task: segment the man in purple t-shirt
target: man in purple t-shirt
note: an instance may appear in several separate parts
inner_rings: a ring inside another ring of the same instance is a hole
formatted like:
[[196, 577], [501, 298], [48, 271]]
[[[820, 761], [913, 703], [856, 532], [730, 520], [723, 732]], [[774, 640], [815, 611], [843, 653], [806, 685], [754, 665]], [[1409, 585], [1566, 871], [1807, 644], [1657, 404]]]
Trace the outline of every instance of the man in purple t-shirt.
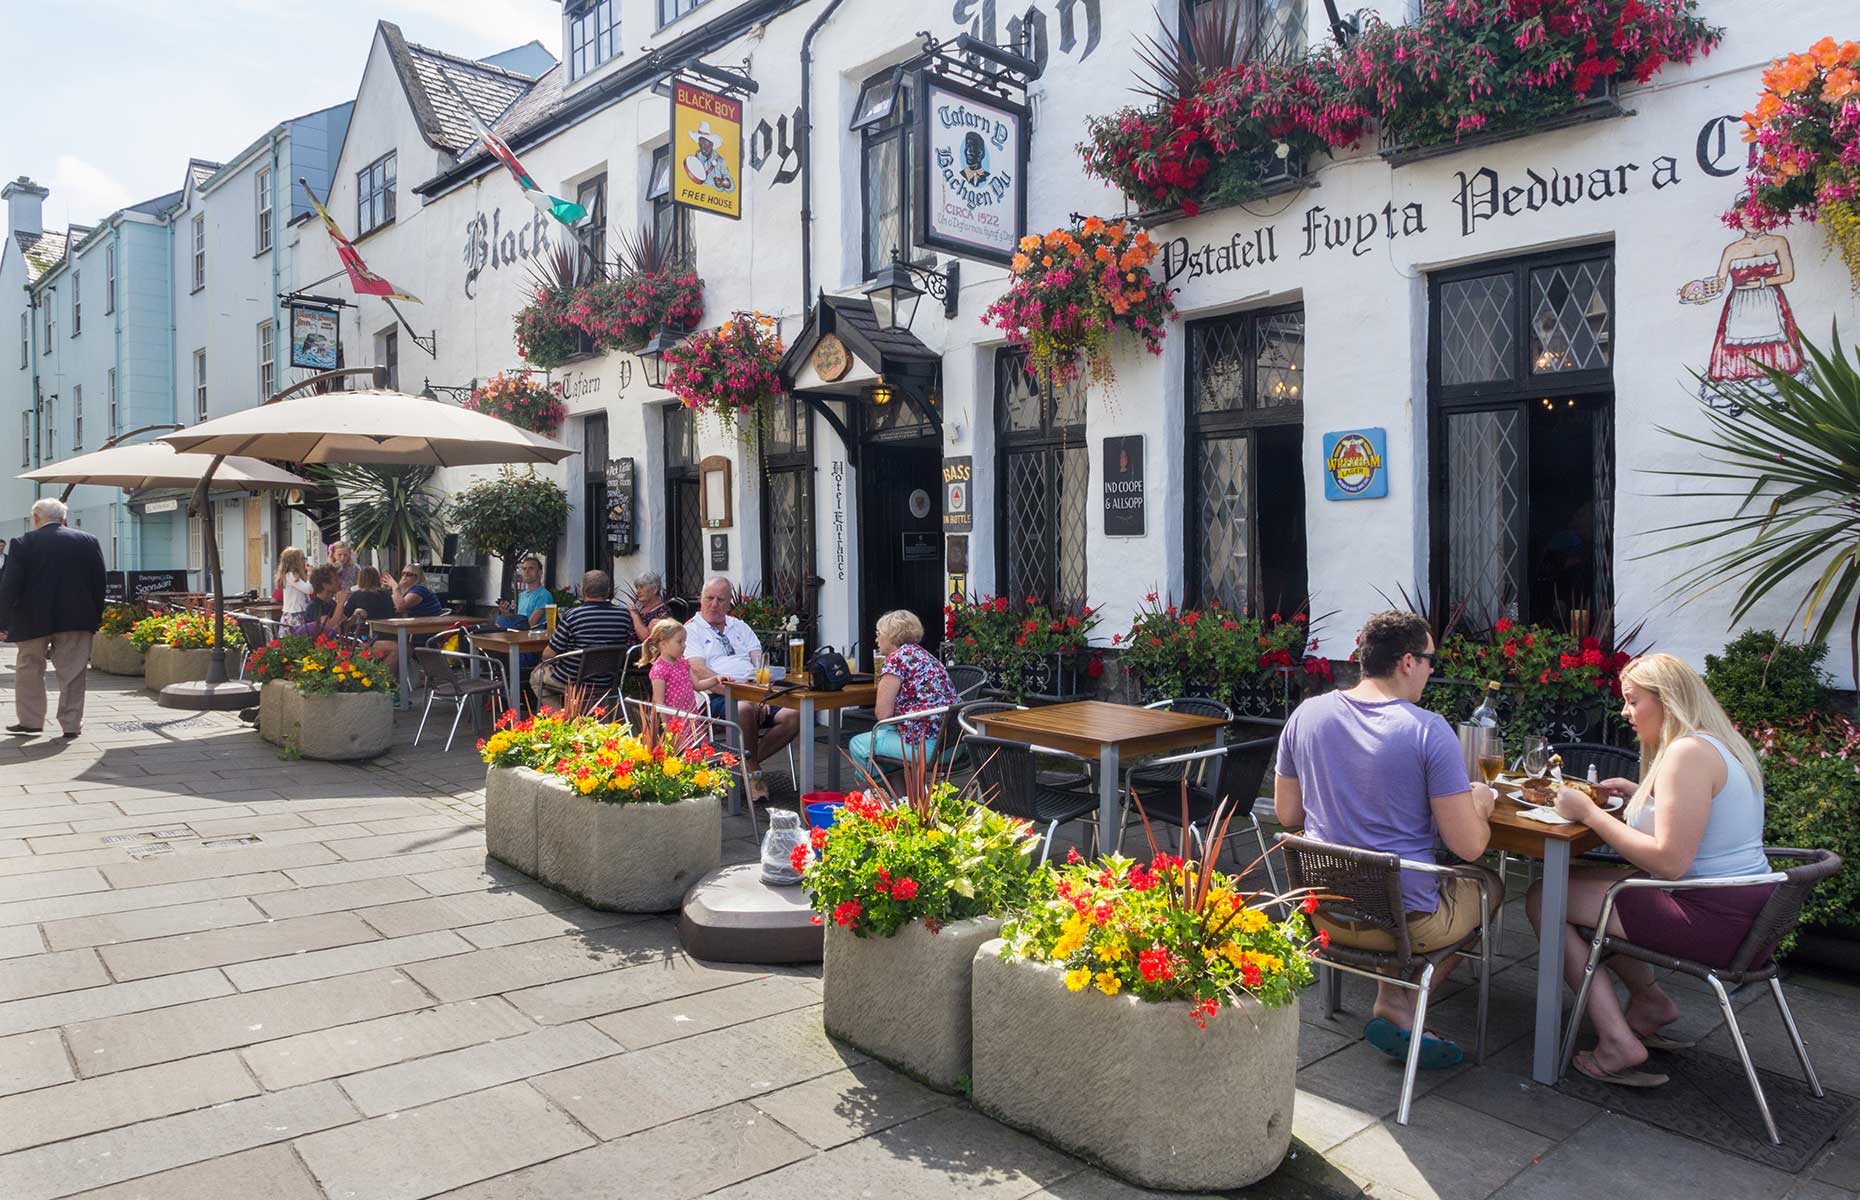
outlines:
[[[1294, 710], [1281, 735], [1275, 783], [1275, 807], [1279, 823], [1316, 839], [1400, 856], [1412, 861], [1434, 862], [1437, 839], [1462, 860], [1474, 861], [1487, 850], [1494, 793], [1482, 784], [1469, 784], [1456, 734], [1441, 716], [1416, 706], [1433, 671], [1434, 644], [1426, 621], [1412, 613], [1389, 611], [1368, 618], [1358, 642], [1362, 681], [1354, 688], [1313, 697]], [[1479, 888], [1474, 880], [1404, 872], [1401, 885], [1412, 947], [1422, 953], [1455, 944], [1479, 926]], [[1404, 1055], [1414, 1016], [1414, 992], [1385, 982], [1378, 986], [1371, 1040], [1387, 1052]], [[1338, 942], [1368, 950], [1394, 951], [1394, 938], [1374, 925], [1327, 918], [1320, 908], [1312, 920]], [[1423, 1062], [1449, 1066], [1458, 1054], [1424, 1054]], [[1494, 873], [1488, 891], [1496, 908], [1504, 893]], [[1437, 986], [1452, 973], [1445, 969], [1436, 973]]]

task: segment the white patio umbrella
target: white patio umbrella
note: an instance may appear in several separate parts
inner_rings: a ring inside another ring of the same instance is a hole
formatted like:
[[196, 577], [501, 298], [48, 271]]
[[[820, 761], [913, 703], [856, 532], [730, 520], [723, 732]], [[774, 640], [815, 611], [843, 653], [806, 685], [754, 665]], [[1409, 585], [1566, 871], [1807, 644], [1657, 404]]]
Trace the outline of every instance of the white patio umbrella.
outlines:
[[[201, 503], [215, 473], [229, 455], [295, 462], [459, 466], [504, 463], [555, 463], [577, 452], [554, 440], [485, 414], [385, 388], [385, 372], [378, 368], [344, 368], [302, 381], [257, 407], [196, 424], [159, 438], [182, 455], [215, 456], [200, 484], [195, 503]], [[206, 682], [173, 684], [163, 690], [161, 702], [168, 707], [199, 708], [239, 707], [251, 702], [249, 687], [227, 682], [222, 635], [216, 637]], [[298, 394], [329, 379], [370, 373], [375, 387], [359, 390]], [[217, 539], [206, 538], [207, 562], [216, 582], [216, 628], [223, 632], [223, 598], [219, 593]]]
[[[42, 483], [67, 484], [66, 499], [76, 485], [93, 485], [135, 490], [163, 488], [197, 487], [213, 460], [204, 456], [180, 454], [161, 441], [112, 446], [19, 474], [20, 478]], [[261, 489], [315, 488], [315, 482], [247, 456], [226, 458], [214, 473], [213, 491], [239, 491]]]

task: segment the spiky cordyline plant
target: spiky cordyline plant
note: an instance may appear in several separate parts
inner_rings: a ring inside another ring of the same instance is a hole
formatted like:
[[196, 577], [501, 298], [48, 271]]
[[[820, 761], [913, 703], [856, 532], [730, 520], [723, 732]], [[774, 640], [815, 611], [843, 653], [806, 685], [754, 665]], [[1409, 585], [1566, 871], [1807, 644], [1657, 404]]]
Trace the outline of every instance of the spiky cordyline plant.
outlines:
[[1832, 353], [1825, 353], [1804, 336], [1801, 341], [1809, 366], [1804, 379], [1765, 367], [1767, 380], [1717, 381], [1699, 377], [1704, 393], [1725, 406], [1704, 409], [1712, 430], [1705, 437], [1663, 428], [1663, 432], [1707, 450], [1706, 459], [1724, 469], [1655, 470], [1648, 473], [1698, 481], [1698, 489], [1675, 493], [1676, 498], [1739, 501], [1733, 513], [1660, 527], [1650, 533], [1693, 532], [1698, 534], [1637, 557], [1641, 558], [1711, 546], [1717, 553], [1678, 576], [1673, 589], [1690, 601], [1732, 582], [1741, 586], [1728, 623], [1734, 628], [1763, 599], [1786, 585], [1801, 589], [1791, 617], [1808, 641], [1826, 641], [1843, 616], [1847, 617], [1852, 667], [1860, 675], [1860, 607], [1855, 604], [1860, 578], [1860, 375], [1841, 347], [1837, 324], [1831, 335]]
[[1163, 36], [1142, 38], [1135, 52], [1142, 65], [1135, 90], [1166, 108], [1182, 99], [1194, 97], [1213, 76], [1255, 60], [1259, 32], [1243, 21], [1241, 4], [1209, 4], [1196, 6], [1186, 23], [1184, 36], [1178, 36], [1160, 10], [1153, 10]]

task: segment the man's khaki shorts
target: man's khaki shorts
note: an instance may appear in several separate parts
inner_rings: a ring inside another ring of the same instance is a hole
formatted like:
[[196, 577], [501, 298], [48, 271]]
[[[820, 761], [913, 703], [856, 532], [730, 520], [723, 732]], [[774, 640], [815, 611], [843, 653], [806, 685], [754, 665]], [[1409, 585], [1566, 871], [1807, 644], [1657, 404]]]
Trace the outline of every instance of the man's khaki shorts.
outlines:
[[[1440, 878], [1439, 905], [1434, 912], [1411, 912], [1407, 914], [1409, 938], [1414, 952], [1425, 954], [1456, 944], [1471, 935], [1479, 926], [1479, 886], [1472, 878]], [[1333, 940], [1354, 948], [1376, 952], [1393, 953], [1398, 949], [1392, 933], [1371, 924], [1328, 919], [1321, 910], [1311, 916], [1314, 927], [1328, 931]], [[1474, 867], [1487, 876], [1492, 912], [1496, 912], [1503, 899], [1503, 888], [1496, 873], [1480, 867]]]

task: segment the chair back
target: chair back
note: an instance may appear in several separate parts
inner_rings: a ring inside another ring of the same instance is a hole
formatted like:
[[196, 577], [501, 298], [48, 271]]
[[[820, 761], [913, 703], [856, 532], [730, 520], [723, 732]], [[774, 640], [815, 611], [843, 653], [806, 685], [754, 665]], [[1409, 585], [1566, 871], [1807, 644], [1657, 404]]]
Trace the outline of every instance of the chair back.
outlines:
[[1599, 779], [1619, 777], [1638, 781], [1642, 762], [1638, 751], [1597, 743], [1583, 742], [1553, 743], [1550, 751], [1562, 757], [1565, 778], [1585, 779], [1589, 765], [1595, 765]]
[[[1186, 779], [1192, 786], [1204, 789], [1210, 794], [1220, 795], [1225, 756], [1210, 756], [1181, 763], [1179, 768], [1138, 768], [1132, 773], [1143, 782], [1152, 785], [1160, 779]], [[1146, 709], [1217, 718], [1230, 723], [1234, 715], [1227, 706], [1213, 699], [1201, 697], [1178, 697], [1147, 704]]]
[[483, 666], [487, 677], [492, 680], [501, 680], [500, 664], [493, 658], [466, 652], [449, 651], [427, 646], [417, 646], [412, 648], [419, 679], [415, 682], [445, 695], [461, 695], [463, 687], [471, 682], [469, 670], [474, 661]]
[[1737, 973], [1748, 971], [1768, 960], [1778, 946], [1797, 926], [1802, 911], [1819, 882], [1839, 872], [1844, 864], [1840, 856], [1829, 850], [1765, 847], [1766, 857], [1795, 859], [1800, 864], [1782, 870], [1785, 877], [1759, 912], [1731, 961], [1730, 972]]
[[985, 668], [970, 664], [956, 664], [947, 666], [947, 671], [952, 687], [961, 701], [972, 701], [980, 692], [987, 682], [987, 672]]
[[1275, 735], [1233, 743], [1228, 746], [1221, 777], [1224, 797], [1233, 800], [1236, 812], [1251, 813], [1260, 794], [1261, 785], [1277, 758], [1279, 736]]
[[591, 677], [598, 678], [604, 677], [612, 681], [608, 686], [616, 688], [624, 675], [629, 646], [625, 644], [611, 644], [584, 648], [580, 653], [579, 664], [575, 677], [577, 683]]
[[241, 615], [233, 619], [249, 652], [264, 648], [272, 638], [263, 624], [253, 617]]
[[976, 764], [976, 778], [979, 795], [988, 807], [1005, 815], [1030, 820], [1038, 820], [1038, 766], [1036, 756], [1030, 747], [1020, 743], [973, 733], [964, 739]]
[[1283, 832], [1277, 839], [1282, 847], [1290, 889], [1295, 893], [1306, 892], [1319, 898], [1319, 909], [1332, 919], [1367, 923], [1390, 934], [1396, 942], [1398, 966], [1404, 966], [1413, 957], [1401, 888], [1399, 856], [1331, 843]]
[[1008, 701], [978, 700], [962, 704], [957, 711], [957, 722], [966, 739], [972, 740], [981, 736], [981, 731], [974, 721], [975, 716], [991, 713], [1011, 711], [1024, 711], [1024, 706]]

